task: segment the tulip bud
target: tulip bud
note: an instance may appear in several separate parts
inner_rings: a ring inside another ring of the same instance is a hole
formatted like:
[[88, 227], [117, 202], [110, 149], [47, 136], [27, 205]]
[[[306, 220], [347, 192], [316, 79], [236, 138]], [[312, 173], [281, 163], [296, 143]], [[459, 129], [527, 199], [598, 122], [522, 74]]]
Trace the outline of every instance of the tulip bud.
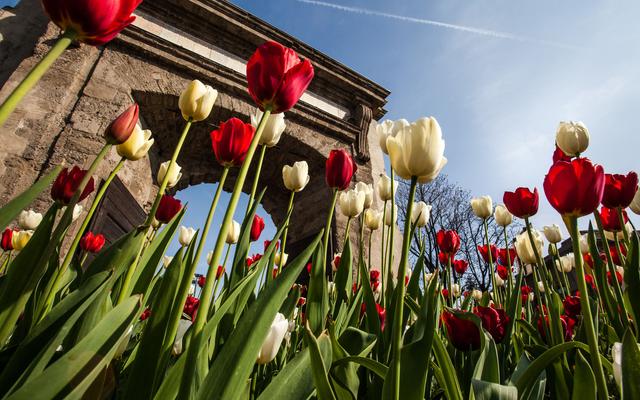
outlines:
[[361, 192], [365, 194], [364, 209], [369, 209], [371, 206], [373, 202], [373, 185], [362, 182], [358, 182], [355, 187], [356, 192]]
[[355, 189], [351, 190], [340, 192], [339, 201], [339, 205], [341, 213], [346, 216], [350, 218], [356, 217], [363, 211], [364, 207], [365, 197], [365, 193], [359, 192]]
[[572, 271], [575, 265], [575, 258], [573, 253], [570, 253], [566, 255], [559, 258], [560, 259], [560, 263], [559, 264], [556, 260], [556, 269], [560, 272], [568, 273]]
[[219, 265], [216, 271], [216, 279], [219, 279], [224, 275], [225, 271], [225, 270], [224, 266], [220, 265]]
[[[174, 187], [182, 177], [181, 168], [176, 161], [171, 166], [167, 179], [167, 187], [170, 188]], [[171, 163], [170, 159], [160, 164], [160, 166], [157, 175], [157, 179], [158, 185], [161, 185], [167, 175], [167, 171]]]
[[182, 344], [184, 336], [189, 329], [193, 322], [185, 319], [180, 319], [179, 321], [175, 339], [172, 348], [172, 355], [177, 356], [181, 354], [183, 350]]
[[221, 122], [218, 129], [210, 132], [210, 136], [214, 153], [218, 163], [225, 167], [231, 167], [241, 165], [245, 158], [255, 133], [255, 129], [249, 124], [245, 123], [239, 119], [234, 117], [225, 122]]
[[365, 226], [372, 231], [379, 229], [382, 222], [382, 212], [372, 209], [365, 210], [364, 219]]
[[[527, 232], [524, 232], [516, 237], [515, 246], [517, 254], [522, 263], [529, 264], [535, 264], [537, 260]], [[540, 233], [536, 230], [532, 230], [532, 234], [536, 247], [538, 254], [541, 255], [543, 250], [543, 241]]]
[[549, 242], [555, 244], [560, 243], [562, 240], [562, 236], [560, 228], [557, 224], [553, 224], [550, 226], [545, 226], [543, 227], [543, 231], [544, 235]]
[[208, 117], [219, 93], [210, 86], [204, 84], [198, 80], [193, 80], [181, 94], [179, 100], [179, 107], [185, 120], [191, 120], [194, 122], [202, 121]]
[[[87, 172], [86, 170], [81, 170], [79, 167], [75, 166], [70, 170], [67, 167], [61, 170], [53, 184], [51, 190], [51, 196], [53, 200], [66, 205], [69, 203], [78, 189]], [[91, 177], [84, 188], [77, 202], [79, 202], [85, 199], [94, 189], [94, 179]]]
[[272, 361], [276, 356], [283, 340], [288, 329], [288, 322], [282, 313], [277, 313], [275, 318], [265, 338], [257, 358], [256, 363], [261, 364], [266, 364]]
[[94, 235], [93, 233], [89, 231], [81, 238], [80, 245], [81, 249], [87, 252], [97, 253], [101, 250], [105, 243], [105, 237], [101, 234]]
[[395, 195], [397, 191], [398, 186], [398, 182], [394, 180], [393, 183], [393, 197], [391, 191], [391, 178], [386, 175], [387, 174], [382, 174], [377, 182], [376, 187], [378, 195], [383, 202], [391, 200]]
[[328, 186], [340, 190], [344, 190], [348, 188], [353, 176], [357, 170], [357, 166], [350, 154], [343, 149], [336, 149], [331, 151], [326, 161], [325, 170], [325, 179]]
[[490, 196], [486, 195], [478, 198], [471, 199], [471, 206], [473, 211], [476, 216], [480, 218], [485, 219], [491, 216], [493, 212], [492, 200]]
[[545, 291], [545, 289], [544, 285], [542, 281], [538, 281], [537, 283], [538, 287], [538, 290], [542, 293], [546, 292]]
[[426, 273], [425, 276], [427, 282], [430, 282], [434, 275], [433, 273]]
[[226, 242], [228, 244], [236, 244], [239, 238], [241, 227], [239, 223], [234, 220], [232, 220], [232, 224], [231, 224], [227, 233]]
[[336, 272], [341, 262], [341, 259], [342, 253], [335, 253], [333, 258], [331, 262], [332, 270], [334, 272]]
[[274, 259], [274, 264], [280, 267], [285, 265], [288, 259], [288, 254], [286, 253], [279, 252], [275, 254]]
[[427, 204], [422, 201], [414, 202], [412, 206], [412, 223], [417, 227], [422, 227], [426, 226], [428, 222], [430, 217], [430, 213], [432, 206]]
[[629, 207], [636, 214], [640, 215], [640, 189], [638, 189], [635, 194], [633, 199]]
[[618, 387], [623, 388], [622, 371], [622, 367], [621, 363], [622, 357], [622, 342], [617, 342], [612, 345], [611, 353], [613, 361], [613, 375], [615, 380], [618, 385]]
[[453, 296], [455, 297], [459, 297], [460, 295], [460, 288], [459, 284], [453, 284], [452, 287], [452, 291], [451, 291]]
[[565, 122], [560, 122], [556, 134], [556, 144], [566, 155], [576, 157], [588, 148], [590, 136], [587, 128], [581, 121], [571, 121]]
[[174, 257], [165, 255], [163, 257], [163, 266], [164, 268], [168, 268], [171, 263]]
[[12, 248], [18, 251], [23, 250], [33, 235], [33, 231], [29, 230], [24, 231], [18, 231], [13, 233], [12, 238]]
[[387, 137], [391, 136], [393, 131], [394, 121], [390, 120], [386, 120], [381, 123], [376, 124], [376, 132], [378, 136], [379, 141], [379, 145], [384, 154], [388, 154], [386, 143]]
[[495, 277], [496, 286], [499, 287], [503, 287], [505, 283], [505, 281], [500, 277], [498, 273], [494, 273]]
[[129, 137], [125, 142], [116, 146], [116, 150], [119, 155], [131, 161], [136, 161], [146, 156], [150, 148], [154, 144], [154, 139], [151, 138], [152, 134], [150, 130], [144, 130], [137, 124]]
[[258, 240], [265, 226], [265, 224], [264, 219], [256, 214], [253, 219], [250, 232], [250, 237], [251, 241], [255, 241]]
[[[586, 254], [590, 252], [588, 240], [588, 236], [585, 234], [586, 235], [581, 235], [579, 239], [580, 243], [579, 242], [581, 252], [582, 254]], [[606, 233], [605, 231], [605, 235], [606, 237]]]
[[389, 201], [385, 206], [385, 210], [384, 214], [385, 220], [384, 222], [386, 226], [396, 225], [397, 221], [397, 205], [394, 205], [392, 213], [392, 205]]
[[194, 228], [190, 227], [180, 226], [179, 239], [179, 243], [183, 246], [188, 246], [191, 242], [196, 232]]
[[138, 122], [139, 110], [138, 104], [134, 103], [115, 119], [110, 124], [105, 132], [106, 141], [111, 144], [119, 145], [127, 141]]
[[483, 294], [480, 290], [474, 289], [471, 294], [474, 300], [478, 301], [478, 302], [482, 300]]
[[31, 210], [24, 210], [19, 214], [18, 219], [18, 224], [22, 230], [35, 230], [41, 222], [43, 217], [42, 214], [36, 212], [30, 209]]
[[13, 250], [12, 239], [15, 232], [12, 228], [7, 228], [3, 231], [1, 241], [1, 246], [4, 251], [9, 251]]
[[[74, 207], [72, 214], [72, 220], [74, 221], [80, 216], [83, 211], [83, 206], [79, 204], [76, 204]], [[64, 214], [66, 210], [66, 206], [64, 207], [62, 207], [60, 211], [61, 214]]]
[[168, 223], [179, 213], [182, 208], [181, 202], [173, 197], [165, 194], [161, 198], [155, 217], [162, 223]]
[[502, 227], [507, 227], [512, 223], [513, 217], [512, 215], [504, 205], [500, 204], [496, 206], [494, 213], [494, 217], [498, 225]]
[[283, 166], [282, 173], [284, 185], [288, 190], [295, 192], [299, 192], [304, 189], [309, 182], [310, 178], [308, 171], [308, 165], [306, 161], [298, 161], [291, 166], [287, 165]]
[[[270, 114], [265, 126], [260, 137], [259, 144], [264, 145], [267, 147], [273, 147], [279, 142], [280, 138], [286, 127], [283, 112], [278, 114]], [[251, 115], [251, 124], [256, 130], [264, 113], [259, 109], [256, 113]]]

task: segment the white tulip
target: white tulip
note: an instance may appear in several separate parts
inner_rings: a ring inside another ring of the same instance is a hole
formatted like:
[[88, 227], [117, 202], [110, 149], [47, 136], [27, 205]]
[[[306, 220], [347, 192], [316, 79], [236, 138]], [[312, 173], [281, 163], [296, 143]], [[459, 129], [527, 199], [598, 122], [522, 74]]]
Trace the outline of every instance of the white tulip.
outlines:
[[[176, 161], [171, 167], [167, 180], [167, 187], [170, 188], [174, 187], [182, 177], [181, 168]], [[171, 163], [170, 159], [160, 164], [159, 169], [157, 175], [157, 179], [158, 185], [161, 185], [167, 174], [167, 171]]]
[[[535, 264], [537, 261], [532, 245], [527, 232], [524, 232], [516, 237], [515, 246], [517, 254], [521, 262], [528, 264]], [[535, 243], [538, 254], [541, 255], [543, 250], [543, 241], [542, 236], [539, 231], [533, 229], [532, 232], [533, 239]]]
[[391, 120], [386, 120], [376, 125], [376, 130], [378, 137], [379, 141], [379, 145], [384, 154], [388, 154], [387, 146], [386, 143], [387, 137], [391, 136], [393, 131], [394, 122]]
[[[308, 165], [306, 161], [298, 161], [291, 166], [287, 165], [283, 166], [282, 173], [284, 185], [288, 190], [295, 192], [299, 192], [304, 189], [309, 182], [310, 178], [308, 171]], [[283, 115], [281, 114], [275, 114], [278, 115]]]
[[163, 257], [163, 264], [164, 268], [168, 268], [171, 263], [174, 257], [165, 255]]
[[364, 209], [369, 209], [371, 206], [373, 202], [373, 185], [362, 182], [358, 182], [355, 187], [355, 191], [361, 192], [365, 194]]
[[635, 194], [633, 199], [629, 207], [636, 214], [640, 215], [640, 189], [638, 189]]
[[615, 342], [612, 347], [613, 372], [614, 378], [620, 389], [622, 386], [622, 368], [621, 364], [622, 352], [622, 342]]
[[546, 292], [545, 291], [544, 285], [542, 281], [538, 281], [537, 283], [538, 287], [538, 290], [542, 293]]
[[495, 274], [495, 278], [496, 286], [499, 287], [503, 287], [505, 283], [505, 282], [496, 272]]
[[207, 265], [210, 266], [211, 266], [212, 259], [213, 255], [213, 251], [209, 251], [207, 254], [206, 258], [207, 262]]
[[414, 202], [412, 206], [412, 216], [411, 214], [412, 223], [418, 227], [422, 227], [426, 226], [430, 218], [430, 213], [433, 206], [429, 205], [422, 201], [418, 202]]
[[208, 117], [212, 109], [218, 94], [218, 92], [210, 86], [204, 84], [198, 80], [193, 80], [181, 94], [179, 98], [179, 107], [185, 121], [190, 119], [195, 122], [202, 121]]
[[83, 206], [79, 204], [76, 204], [74, 207], [72, 215], [72, 220], [74, 221], [79, 218], [79, 217], [83, 211]]
[[559, 258], [560, 259], [560, 263], [559, 264], [556, 260], [556, 269], [560, 272], [568, 273], [572, 271], [575, 266], [575, 257], [573, 253], [570, 253], [566, 255]]
[[528, 298], [529, 302], [533, 302], [535, 298], [535, 294], [532, 292], [530, 292], [528, 296]]
[[[581, 234], [579, 241], [580, 249], [582, 254], [586, 254], [590, 252], [589, 247], [588, 239], [588, 235], [586, 234], [582, 235]], [[606, 233], [605, 231], [605, 235], [606, 237]]]
[[395, 179], [393, 182], [393, 197], [391, 191], [392, 182], [390, 177], [385, 174], [381, 174], [379, 179], [376, 185], [377, 192], [379, 197], [383, 202], [388, 201], [395, 197], [396, 192], [397, 194], [398, 183]]
[[492, 200], [490, 196], [487, 195], [476, 198], [472, 198], [470, 203], [473, 211], [476, 216], [480, 218], [485, 219], [489, 217], [493, 214], [493, 209]]
[[284, 266], [287, 262], [288, 258], [288, 254], [286, 253], [279, 252], [275, 254], [274, 259], [274, 265], [280, 266]]
[[524, 272], [526, 276], [531, 275], [533, 272], [533, 266], [530, 264], [526, 264], [524, 267]]
[[152, 134], [150, 130], [144, 130], [137, 124], [130, 136], [125, 142], [116, 146], [116, 150], [119, 155], [131, 161], [136, 161], [146, 156], [150, 148], [154, 144], [154, 139], [151, 138]]
[[560, 122], [556, 134], [556, 144], [567, 156], [577, 156], [582, 153], [588, 148], [590, 135], [587, 128], [581, 121], [570, 121], [566, 122]]
[[[262, 133], [259, 143], [268, 147], [273, 147], [278, 143], [286, 127], [284, 117], [284, 113], [280, 113], [276, 114], [270, 114]], [[251, 123], [254, 128], [257, 128], [263, 115], [262, 111], [258, 110], [256, 113], [251, 115]]]
[[461, 290], [459, 284], [455, 283], [457, 284], [453, 284], [451, 290], [452, 288], [451, 292], [454, 297], [458, 297], [460, 296], [460, 292]]
[[288, 322], [282, 313], [277, 313], [275, 318], [258, 354], [256, 363], [261, 364], [266, 364], [272, 361], [276, 356], [283, 340], [288, 329]]
[[[614, 241], [616, 235], [619, 241], [625, 240], [624, 239], [624, 232], [621, 230], [617, 232], [605, 231], [604, 230], [604, 235], [607, 240], [610, 241]], [[628, 221], [625, 225], [625, 228], [627, 231], [628, 236], [633, 234], [633, 228], [632, 226]]]
[[495, 207], [494, 216], [496, 222], [499, 226], [504, 227], [508, 226], [512, 223], [513, 217], [511, 213], [508, 210], [503, 204], [500, 204]]
[[25, 210], [21, 211], [18, 217], [18, 224], [21, 229], [26, 230], [35, 230], [41, 222], [43, 217], [42, 214], [38, 213], [31, 209], [29, 210]]
[[482, 291], [475, 289], [474, 289], [471, 294], [472, 298], [479, 302], [480, 301], [482, 300], [483, 295]]
[[372, 209], [365, 210], [364, 219], [365, 226], [372, 231], [379, 229], [382, 222], [382, 212]]
[[426, 281], [429, 282], [430, 282], [434, 275], [433, 273], [426, 273], [425, 276]]
[[183, 246], [188, 246], [191, 242], [195, 234], [196, 230], [192, 227], [188, 227], [180, 226], [179, 239], [179, 243]]
[[362, 212], [364, 208], [365, 198], [365, 193], [359, 192], [355, 189], [340, 192], [339, 200], [339, 204], [341, 213], [349, 218], [353, 218], [358, 216]]
[[191, 286], [190, 284], [190, 286], [188, 292], [188, 293], [190, 296], [194, 296], [195, 294], [195, 288], [193, 284], [193, 281]]
[[557, 224], [551, 224], [553, 225], [543, 227], [543, 231], [544, 235], [549, 242], [555, 244], [560, 243], [562, 240], [562, 234], [560, 228]]
[[227, 244], [234, 244], [238, 242], [241, 227], [239, 223], [234, 220], [233, 221], [228, 230], [226, 240], [225, 240]]
[[439, 125], [434, 117], [419, 119], [413, 123], [400, 129], [395, 136], [387, 137], [387, 147], [391, 164], [394, 170], [401, 178], [406, 179], [416, 176], [421, 184], [434, 180], [448, 161], [444, 156], [445, 143], [442, 137], [442, 133]]
[[176, 334], [176, 337], [172, 349], [172, 355], [177, 356], [181, 354], [183, 350], [182, 342], [184, 336], [193, 323], [191, 321], [184, 319], [180, 319]]
[[385, 207], [384, 218], [384, 222], [386, 226], [391, 226], [396, 224], [397, 222], [397, 205], [394, 205], [392, 213], [392, 203], [388, 202]]
[[327, 283], [328, 295], [332, 297], [335, 291], [335, 286], [334, 282], [330, 281]]

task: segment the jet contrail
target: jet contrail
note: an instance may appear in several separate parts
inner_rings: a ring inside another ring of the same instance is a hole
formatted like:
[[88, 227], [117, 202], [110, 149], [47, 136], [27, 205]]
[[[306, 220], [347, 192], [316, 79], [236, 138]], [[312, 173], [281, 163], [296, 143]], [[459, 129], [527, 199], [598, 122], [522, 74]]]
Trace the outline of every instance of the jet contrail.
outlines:
[[343, 11], [364, 15], [375, 16], [402, 21], [440, 27], [492, 37], [531, 43], [568, 49], [579, 49], [580, 47], [550, 41], [540, 40], [528, 37], [516, 35], [510, 33], [471, 27], [424, 19], [393, 14], [372, 10], [347, 6], [322, 1], [312, 0], [296, 0], [297, 2], [330, 8]]

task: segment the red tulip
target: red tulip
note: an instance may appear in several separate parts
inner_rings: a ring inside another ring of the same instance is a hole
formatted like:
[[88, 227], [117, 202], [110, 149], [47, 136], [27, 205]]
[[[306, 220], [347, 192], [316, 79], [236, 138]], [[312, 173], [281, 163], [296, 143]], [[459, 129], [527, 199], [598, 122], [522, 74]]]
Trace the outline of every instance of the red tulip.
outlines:
[[477, 249], [480, 254], [485, 262], [488, 263], [490, 262], [489, 255], [490, 253], [492, 262], [496, 262], [498, 254], [498, 250], [496, 246], [492, 244], [487, 249], [487, 245], [477, 246]]
[[580, 298], [576, 296], [566, 296], [563, 301], [564, 313], [573, 318], [580, 314], [581, 308]]
[[[622, 231], [623, 227], [620, 222], [619, 216], [616, 209], [607, 208], [603, 206], [599, 213], [602, 223], [604, 230], [611, 232], [617, 232]], [[628, 216], [626, 210], [622, 210], [623, 217], [625, 224], [628, 222]]]
[[220, 265], [219, 265], [216, 271], [216, 276], [215, 274], [216, 279], [220, 279], [222, 277], [225, 272], [225, 270], [224, 266]]
[[456, 231], [452, 230], [441, 230], [436, 234], [437, 244], [440, 251], [451, 256], [456, 254], [460, 248], [460, 238]]
[[534, 188], [533, 192], [527, 188], [519, 187], [513, 192], [506, 191], [503, 196], [503, 201], [510, 213], [517, 217], [522, 218], [533, 216], [538, 212], [539, 196], [537, 188]]
[[13, 250], [12, 239], [12, 235], [13, 237], [14, 230], [10, 228], [7, 228], [3, 231], [1, 241], [1, 246], [4, 251], [8, 251]]
[[378, 281], [380, 278], [380, 271], [376, 270], [370, 270], [370, 280], [371, 282]]
[[182, 208], [180, 200], [176, 199], [172, 196], [164, 194], [161, 199], [155, 216], [157, 220], [163, 223], [169, 223]]
[[442, 320], [447, 330], [449, 340], [454, 347], [462, 351], [475, 350], [480, 347], [480, 331], [474, 322], [470, 320], [464, 319], [449, 311], [445, 310], [442, 314]]
[[527, 302], [529, 299], [529, 295], [532, 291], [532, 289], [528, 286], [525, 285], [521, 287], [521, 301], [523, 304]]
[[602, 203], [605, 207], [615, 209], [619, 207], [626, 208], [630, 205], [638, 188], [638, 175], [634, 172], [629, 172], [626, 176], [619, 174], [605, 174], [605, 180], [604, 193], [602, 199]]
[[509, 265], [514, 265], [515, 259], [517, 257], [517, 253], [515, 248], [501, 248], [499, 249], [498, 250], [498, 263], [502, 265], [508, 266]]
[[556, 145], [555, 150], [552, 157], [553, 161], [554, 164], [558, 161], [571, 161], [571, 157], [567, 155]]
[[251, 257], [249, 257], [246, 259], [246, 263], [248, 268], [252, 266], [253, 264], [257, 262], [262, 258], [262, 254], [255, 254]]
[[151, 315], [151, 311], [149, 307], [147, 307], [141, 314], [139, 318], [141, 322], [147, 319]]
[[311, 274], [312, 268], [312, 264], [310, 261], [308, 264], [307, 262], [306, 269], [309, 275]]
[[299, 297], [297, 302], [297, 306], [300, 307], [304, 306], [306, 303], [306, 298], [304, 297]]
[[448, 289], [447, 288], [443, 288], [441, 291], [442, 296], [446, 299], [449, 299], [450, 297], [450, 293]]
[[558, 212], [564, 216], [578, 217], [590, 214], [596, 210], [602, 199], [605, 180], [603, 167], [599, 165], [593, 165], [588, 158], [576, 158], [570, 162], [562, 161], [556, 162], [550, 169], [544, 180], [544, 191], [549, 202]]
[[450, 261], [452, 265], [454, 263], [454, 259], [453, 255], [451, 255], [444, 253], [441, 250], [438, 254], [438, 258], [441, 265], [445, 267], [446, 267], [450, 264], [449, 263]]
[[139, 112], [139, 108], [137, 103], [134, 103], [115, 119], [110, 124], [105, 132], [105, 136], [108, 142], [112, 144], [121, 144], [127, 141], [131, 135], [138, 122]]
[[225, 122], [221, 122], [218, 129], [211, 132], [210, 135], [215, 156], [219, 164], [226, 167], [238, 166], [244, 161], [255, 132], [255, 128], [250, 124], [242, 122], [240, 119], [234, 117]]
[[[610, 246], [609, 244], [609, 251], [611, 255], [613, 263], [616, 265], [621, 266], [623, 265], [623, 263], [616, 248], [615, 244], [611, 244]], [[624, 244], [620, 243], [620, 252], [624, 258], [627, 256], [627, 250]], [[606, 254], [604, 254], [604, 256], [603, 260], [606, 264]]]
[[[74, 166], [70, 171], [66, 168], [62, 169], [52, 186], [51, 191], [51, 195], [52, 199], [66, 205], [69, 203], [77, 190], [87, 171]], [[85, 199], [94, 189], [94, 180], [91, 176], [77, 202], [79, 202]]]
[[476, 306], [472, 312], [481, 319], [483, 328], [491, 335], [496, 343], [501, 343], [505, 336], [507, 326], [510, 320], [506, 313], [503, 309], [496, 309], [489, 307]]
[[186, 314], [190, 319], [190, 320], [194, 321], [196, 317], [199, 305], [199, 299], [193, 296], [189, 295], [186, 300], [185, 303], [183, 310], [183, 314]]
[[121, 31], [135, 20], [135, 16], [131, 15], [141, 2], [140, 0], [41, 0], [46, 13], [53, 22], [64, 31], [76, 33], [75, 39], [87, 44], [97, 46], [102, 45], [110, 41]]
[[80, 244], [81, 249], [87, 252], [96, 253], [101, 250], [105, 243], [105, 237], [101, 234], [94, 235], [93, 233], [89, 231], [82, 237], [79, 244]]
[[201, 288], [205, 286], [206, 280], [206, 276], [202, 275], [200, 275], [197, 280], [197, 285]]
[[[617, 271], [615, 271], [616, 280], [617, 280], [619, 284], [622, 284], [623, 280], [623, 276]], [[609, 285], [613, 285], [613, 283], [612, 276], [610, 271], [607, 271], [607, 278]]]
[[597, 290], [593, 276], [590, 274], [586, 274], [584, 275], [586, 283], [590, 286], [593, 291], [595, 291]]
[[[263, 244], [264, 244], [264, 251], [266, 251], [268, 247], [271, 243], [271, 241], [269, 240], [265, 240]], [[275, 245], [275, 250], [277, 251], [279, 248], [279, 240]]]
[[565, 315], [561, 315], [560, 319], [562, 324], [564, 335], [564, 340], [568, 342], [572, 339], [573, 335], [573, 330], [575, 326], [576, 322], [574, 318], [572, 318], [569, 316]]
[[265, 226], [265, 224], [264, 219], [259, 216], [256, 214], [253, 219], [250, 232], [250, 237], [251, 241], [257, 241], [259, 238]]
[[456, 273], [460, 275], [463, 275], [466, 271], [468, 267], [469, 263], [465, 260], [459, 259], [460, 260], [455, 260], [452, 265]]
[[507, 267], [501, 266], [503, 265], [498, 265], [496, 268], [496, 272], [501, 279], [506, 280], [508, 277], [509, 272]]
[[326, 163], [325, 178], [329, 187], [338, 189], [339, 190], [345, 190], [349, 185], [353, 176], [357, 170], [357, 166], [350, 154], [343, 149], [333, 149], [330, 153]]
[[381, 330], [384, 331], [385, 326], [386, 314], [386, 310], [381, 306], [377, 303], [376, 304], [376, 308], [380, 322]]
[[294, 106], [307, 88], [314, 75], [314, 70], [309, 60], [301, 61], [293, 49], [287, 48], [276, 42], [270, 41], [261, 45], [250, 58], [247, 64], [247, 80], [249, 93], [255, 102], [261, 110], [270, 109], [273, 114], [287, 111]]

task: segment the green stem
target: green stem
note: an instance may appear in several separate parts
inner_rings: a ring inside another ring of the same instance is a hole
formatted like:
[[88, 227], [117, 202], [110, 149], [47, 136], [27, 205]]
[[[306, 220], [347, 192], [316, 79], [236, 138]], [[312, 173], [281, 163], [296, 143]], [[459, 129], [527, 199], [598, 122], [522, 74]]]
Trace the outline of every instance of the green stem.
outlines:
[[[131, 283], [139, 262], [143, 253], [144, 247], [144, 240], [138, 250], [136, 256], [134, 260], [127, 270], [120, 289], [117, 300], [116, 305], [119, 304], [127, 298], [130, 294], [129, 290]], [[153, 229], [151, 226], [149, 226], [145, 235], [149, 234], [148, 230]]]
[[[394, 240], [395, 220], [396, 212], [394, 185], [394, 171], [392, 167], [390, 169], [390, 178], [391, 200], [391, 223], [389, 229], [389, 246], [387, 256], [388, 267], [387, 272], [387, 290], [389, 291], [392, 286], [394, 244]], [[408, 209], [412, 208], [413, 199], [408, 204]], [[386, 299], [389, 304], [391, 299]], [[410, 216], [410, 212], [406, 214]], [[391, 292], [389, 292], [389, 297]], [[409, 219], [409, 223], [411, 222]]]
[[0, 128], [6, 121], [11, 114], [20, 103], [24, 97], [41, 78], [56, 60], [67, 48], [72, 42], [76, 35], [73, 31], [69, 30], [63, 34], [43, 58], [34, 67], [5, 100], [0, 107]]
[[497, 303], [501, 306], [502, 304], [500, 293], [496, 284], [495, 274], [495, 270], [493, 265], [492, 252], [491, 252], [489, 236], [488, 231], [488, 225], [486, 217], [483, 222], [485, 237], [486, 248], [488, 256], [490, 272], [492, 281], [493, 291], [495, 295]]
[[630, 242], [629, 235], [627, 231], [625, 222], [621, 207], [617, 207], [617, 212], [619, 220], [620, 225], [622, 230], [625, 243], [628, 249], [630, 246]]
[[258, 183], [260, 178], [262, 166], [267, 146], [262, 145], [258, 159], [258, 164], [257, 164], [255, 176], [253, 181], [247, 208], [246, 213], [247, 215], [253, 204], [255, 198], [255, 194], [257, 190]]
[[503, 229], [505, 243], [505, 247], [507, 256], [507, 262], [509, 270], [508, 276], [509, 286], [509, 293], [511, 293], [512, 285], [513, 285], [512, 266], [510, 252], [510, 248], [508, 240], [506, 225]]
[[337, 199], [338, 193], [337, 189], [333, 189], [333, 193], [331, 206], [326, 220], [325, 226], [325, 230], [323, 234], [323, 262], [322, 264], [325, 269], [326, 267], [329, 235], [334, 212]]
[[[576, 276], [579, 289], [581, 294], [580, 299], [584, 325], [588, 343], [590, 348], [591, 360], [596, 379], [597, 386], [598, 390], [597, 394], [600, 399], [605, 400], [609, 398], [606, 380], [600, 356], [598, 344], [598, 338], [595, 330], [586, 282], [584, 275], [583, 260], [581, 256], [575, 257]], [[563, 216], [571, 235], [575, 255], [582, 255], [580, 247], [580, 234], [578, 228], [578, 222], [577, 218], [572, 216], [566, 217]]]
[[[385, 283], [386, 271], [385, 264], [386, 266], [385, 257], [385, 252], [386, 246], [385, 233], [384, 235], [386, 224], [386, 208], [387, 200], [384, 200], [383, 213], [381, 228], [382, 229], [381, 234], [381, 261], [380, 265], [381, 275], [381, 302], [382, 307], [385, 307]], [[369, 269], [373, 268], [370, 264]]]
[[285, 223], [285, 228], [283, 234], [281, 247], [280, 252], [281, 255], [280, 260], [278, 267], [278, 274], [282, 267], [284, 263], [283, 264], [286, 243], [288, 231], [290, 216], [293, 209], [295, 191], [291, 191], [289, 202], [287, 210], [287, 217]]

